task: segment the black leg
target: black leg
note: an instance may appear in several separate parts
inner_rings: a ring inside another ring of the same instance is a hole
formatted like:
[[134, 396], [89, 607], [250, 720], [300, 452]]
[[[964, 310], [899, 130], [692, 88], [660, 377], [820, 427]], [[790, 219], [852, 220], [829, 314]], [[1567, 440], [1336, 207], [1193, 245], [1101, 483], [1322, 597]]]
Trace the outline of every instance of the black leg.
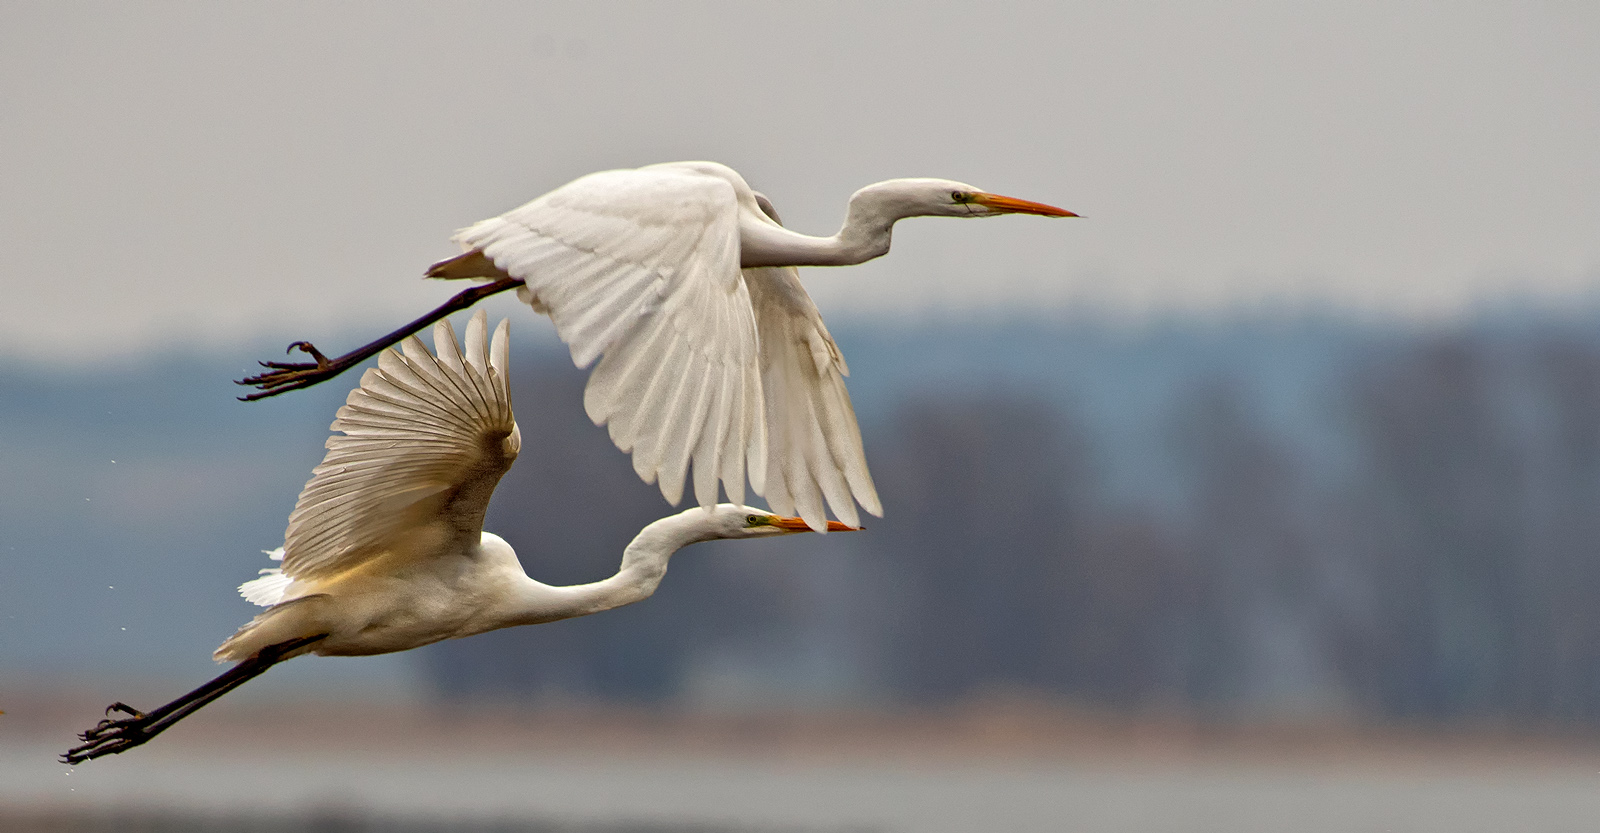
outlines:
[[251, 401], [306, 387], [331, 379], [451, 313], [468, 308], [482, 299], [523, 285], [522, 279], [503, 278], [460, 292], [438, 308], [383, 337], [335, 359], [327, 359], [308, 342], [294, 342], [287, 351], [300, 350], [313, 358], [314, 362], [258, 362], [270, 372], [237, 380], [236, 384], [258, 387], [258, 391], [238, 398], [244, 401]]
[[[295, 650], [325, 638], [326, 634], [292, 640], [267, 647], [196, 689], [148, 713], [141, 712], [121, 702], [112, 704], [106, 711], [107, 718], [78, 736], [84, 743], [69, 750], [61, 756], [62, 763], [75, 764], [105, 755], [118, 753], [144, 743], [190, 714], [264, 672]], [[116, 719], [109, 717], [114, 713], [121, 713], [129, 716]]]

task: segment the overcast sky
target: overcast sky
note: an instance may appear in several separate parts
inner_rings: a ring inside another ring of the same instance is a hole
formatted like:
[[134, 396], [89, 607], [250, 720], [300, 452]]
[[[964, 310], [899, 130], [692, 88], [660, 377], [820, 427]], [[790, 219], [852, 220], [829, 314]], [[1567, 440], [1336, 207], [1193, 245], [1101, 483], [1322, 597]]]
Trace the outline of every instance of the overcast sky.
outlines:
[[1079, 211], [1086, 219], [911, 220], [901, 225], [890, 257], [858, 268], [808, 271], [807, 283], [830, 318], [1069, 307], [1131, 315], [1338, 306], [1361, 312], [1437, 317], [1514, 296], [1593, 300], [1600, 272], [1600, 3], [1576, 2], [1070, 3], [861, 4], [343, 3], [205, 4], [10, 2], [0, 5], [0, 299], [8, 332], [0, 354], [85, 360], [176, 345], [207, 346], [394, 324], [447, 297], [450, 289], [418, 280], [426, 264], [453, 253], [449, 233], [589, 171], [694, 157], [727, 162], [775, 200], [791, 228], [831, 234], [856, 187], [893, 176], [941, 176]]

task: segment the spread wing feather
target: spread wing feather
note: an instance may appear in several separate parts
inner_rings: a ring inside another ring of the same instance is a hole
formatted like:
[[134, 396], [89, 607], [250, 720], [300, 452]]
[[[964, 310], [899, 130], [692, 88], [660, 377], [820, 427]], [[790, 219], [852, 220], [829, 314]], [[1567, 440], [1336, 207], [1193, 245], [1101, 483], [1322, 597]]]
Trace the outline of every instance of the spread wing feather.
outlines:
[[635, 469], [646, 482], [656, 482], [670, 503], [679, 501], [690, 463], [694, 466], [696, 499], [704, 506], [715, 504], [718, 478], [732, 501], [743, 502], [747, 471], [752, 490], [762, 491], [767, 458], [756, 327], [747, 286], [740, 273], [737, 193], [728, 180], [682, 168], [663, 166], [635, 170], [607, 171], [583, 177], [505, 214], [465, 229], [455, 238], [467, 251], [478, 250], [506, 273], [526, 282], [520, 293], [536, 310], [548, 313], [579, 367], [595, 365], [583, 397], [586, 411], [595, 424], [606, 424], [617, 447], [633, 454]]
[[414, 337], [381, 355], [378, 368], [366, 370], [359, 387], [351, 392], [332, 425], [327, 453], [300, 495], [286, 531], [282, 571], [289, 578], [322, 576], [350, 569], [380, 555], [403, 552], [426, 556], [416, 547], [478, 538], [491, 492], [520, 450], [520, 437], [513, 417], [507, 377], [507, 322], [501, 321], [489, 345], [484, 311], [477, 312], [468, 323], [464, 353], [447, 320], [434, 327], [435, 356]]
[[792, 266], [745, 269], [761, 332], [761, 371], [768, 431], [767, 500], [775, 512], [800, 515], [815, 529], [824, 517], [824, 500], [838, 519], [851, 526], [860, 526], [855, 502], [874, 515], [882, 516], [882, 508], [869, 472], [856, 418], [843, 380], [849, 369]]
[[675, 505], [691, 480], [696, 501], [707, 507], [717, 502], [719, 480], [730, 501], [743, 503], [746, 483], [778, 512], [799, 514], [815, 529], [825, 528], [826, 507], [847, 524], [859, 524], [854, 500], [873, 514], [881, 514], [843, 377], [849, 370], [792, 268], [740, 268], [740, 193], [749, 189], [733, 171], [708, 163], [677, 163], [630, 170], [607, 171], [580, 178], [505, 214], [465, 229], [454, 238], [469, 253], [480, 252], [503, 272], [526, 283], [518, 293], [538, 311], [549, 314], [578, 367], [594, 366], [584, 394], [585, 411], [596, 424], [605, 424], [616, 447], [633, 455], [634, 470]]

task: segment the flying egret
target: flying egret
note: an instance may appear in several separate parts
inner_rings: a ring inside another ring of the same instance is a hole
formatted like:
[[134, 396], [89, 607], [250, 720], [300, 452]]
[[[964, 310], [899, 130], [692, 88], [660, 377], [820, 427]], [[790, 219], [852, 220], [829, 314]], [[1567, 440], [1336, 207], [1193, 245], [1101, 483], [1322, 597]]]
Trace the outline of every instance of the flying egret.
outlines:
[[[237, 663], [229, 671], [148, 714], [118, 702], [107, 708], [107, 719], [79, 735], [83, 743], [64, 753], [63, 762], [75, 763], [139, 746], [183, 718], [282, 661], [299, 655], [350, 656], [388, 653], [502, 628], [583, 616], [639, 601], [654, 593], [673, 553], [688, 544], [722, 538], [756, 538], [810, 530], [803, 520], [732, 503], [693, 509], [648, 524], [625, 549], [619, 571], [606, 580], [575, 586], [549, 586], [527, 576], [509, 543], [481, 528], [491, 493], [520, 451], [521, 439], [512, 411], [507, 380], [507, 323], [502, 320], [489, 347], [482, 310], [469, 321], [463, 353], [447, 320], [434, 326], [435, 357], [414, 337], [404, 340], [402, 352], [386, 351], [337, 413], [326, 456], [302, 491], [289, 520], [283, 547], [273, 554], [283, 564], [240, 586], [242, 596], [268, 608], [224, 642], [213, 654], [217, 660]], [[849, 529], [836, 521], [829, 529]]]
[[821, 531], [827, 510], [852, 527], [860, 524], [855, 504], [882, 516], [843, 377], [848, 367], [792, 267], [851, 265], [888, 253], [894, 222], [913, 216], [984, 217], [1015, 213], [1071, 218], [1072, 212], [942, 179], [895, 179], [866, 186], [851, 197], [843, 227], [832, 237], [810, 237], [783, 228], [770, 204], [729, 167], [712, 162], [681, 162], [589, 174], [454, 236], [465, 253], [431, 266], [429, 277], [490, 281], [461, 293], [427, 316], [343, 357], [329, 360], [306, 341], [293, 344], [316, 362], [261, 362], [271, 371], [239, 381], [261, 389], [243, 399], [261, 398], [330, 379], [430, 322], [512, 287], [538, 312], [549, 314], [578, 367], [595, 366], [584, 395], [585, 410], [633, 460], [636, 472], [676, 506], [691, 462], [696, 501], [704, 507], [716, 503], [719, 477], [730, 502], [743, 503], [747, 469], [751, 488], [781, 514], [797, 514]]

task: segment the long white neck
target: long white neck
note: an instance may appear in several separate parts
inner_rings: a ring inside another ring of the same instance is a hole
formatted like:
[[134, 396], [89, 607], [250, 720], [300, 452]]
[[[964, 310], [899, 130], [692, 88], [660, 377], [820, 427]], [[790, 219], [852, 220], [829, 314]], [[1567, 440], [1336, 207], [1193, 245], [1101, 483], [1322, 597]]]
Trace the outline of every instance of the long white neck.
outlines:
[[741, 220], [741, 266], [834, 266], [858, 264], [886, 254], [890, 249], [893, 224], [898, 220], [915, 214], [909, 213], [902, 199], [892, 188], [893, 181], [866, 186], [851, 197], [845, 220], [839, 232], [830, 237], [817, 237], [801, 234], [755, 218]]
[[653, 594], [664, 576], [671, 555], [686, 545], [715, 538], [709, 531], [701, 510], [696, 508], [654, 522], [646, 526], [625, 549], [621, 565], [617, 573], [607, 579], [582, 585], [564, 586], [545, 585], [525, 576], [514, 610], [510, 611], [504, 626], [540, 623], [587, 615], [640, 601]]

